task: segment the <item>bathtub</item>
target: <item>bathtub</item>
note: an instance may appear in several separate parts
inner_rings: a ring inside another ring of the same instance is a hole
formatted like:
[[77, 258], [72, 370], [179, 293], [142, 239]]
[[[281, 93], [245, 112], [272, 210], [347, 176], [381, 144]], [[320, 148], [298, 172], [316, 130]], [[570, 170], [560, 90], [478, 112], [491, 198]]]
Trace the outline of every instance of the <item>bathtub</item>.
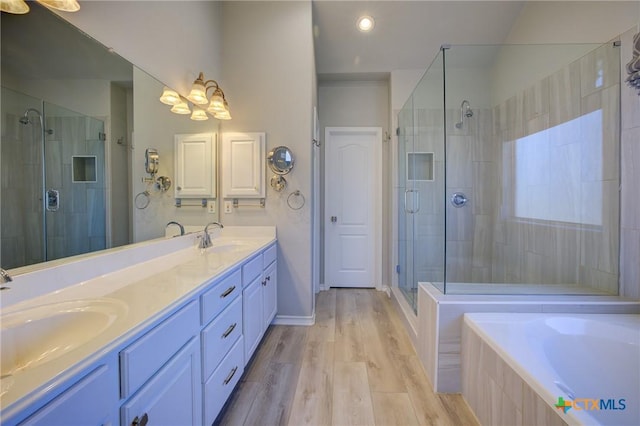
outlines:
[[[463, 394], [483, 423], [503, 423], [510, 420], [497, 420], [512, 415], [510, 407], [494, 408], [512, 402], [514, 413], [526, 417], [536, 411], [539, 418], [520, 418], [525, 424], [530, 421], [558, 424], [640, 425], [640, 315], [592, 314], [529, 314], [473, 313], [464, 315], [463, 338]], [[522, 379], [522, 384], [512, 385], [519, 380], [507, 377], [511, 370]], [[530, 393], [542, 407], [536, 407], [536, 401], [525, 401]], [[499, 367], [503, 361], [508, 367]], [[494, 351], [496, 359], [490, 359]], [[565, 405], [564, 410], [556, 405]], [[522, 387], [522, 399], [519, 393]]]

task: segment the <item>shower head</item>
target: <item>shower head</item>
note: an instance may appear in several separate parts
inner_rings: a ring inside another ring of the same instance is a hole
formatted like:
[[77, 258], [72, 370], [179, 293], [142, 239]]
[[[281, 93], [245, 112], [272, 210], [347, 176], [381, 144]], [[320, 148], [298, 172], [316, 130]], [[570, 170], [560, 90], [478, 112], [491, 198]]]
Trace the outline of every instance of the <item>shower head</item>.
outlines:
[[42, 115], [39, 110], [33, 108], [29, 108], [27, 109], [26, 109], [23, 115], [19, 120], [20, 124], [26, 125], [31, 123], [29, 116], [30, 113], [34, 113], [38, 116], [41, 126], [43, 125], [43, 119]]
[[460, 107], [460, 121], [454, 125], [456, 128], [461, 129], [463, 125], [464, 119], [464, 117], [469, 118], [473, 116], [473, 112], [470, 106], [470, 104], [468, 100], [463, 100]]

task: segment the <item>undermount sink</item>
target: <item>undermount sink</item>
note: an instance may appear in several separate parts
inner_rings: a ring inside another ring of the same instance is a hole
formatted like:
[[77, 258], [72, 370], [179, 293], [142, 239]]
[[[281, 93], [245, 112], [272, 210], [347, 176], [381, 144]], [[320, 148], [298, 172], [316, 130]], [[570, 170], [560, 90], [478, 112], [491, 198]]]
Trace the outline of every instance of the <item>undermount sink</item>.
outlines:
[[234, 240], [226, 241], [214, 242], [212, 246], [207, 249], [208, 252], [215, 253], [225, 253], [243, 249], [247, 247], [248, 244], [242, 241]]
[[0, 317], [1, 331], [0, 336], [1, 340], [0, 353], [1, 367], [0, 374], [2, 377], [15, 374], [23, 370], [35, 367], [59, 357], [83, 345], [107, 330], [128, 308], [124, 302], [111, 299], [90, 299], [88, 300], [78, 300], [42, 305], [6, 314]]

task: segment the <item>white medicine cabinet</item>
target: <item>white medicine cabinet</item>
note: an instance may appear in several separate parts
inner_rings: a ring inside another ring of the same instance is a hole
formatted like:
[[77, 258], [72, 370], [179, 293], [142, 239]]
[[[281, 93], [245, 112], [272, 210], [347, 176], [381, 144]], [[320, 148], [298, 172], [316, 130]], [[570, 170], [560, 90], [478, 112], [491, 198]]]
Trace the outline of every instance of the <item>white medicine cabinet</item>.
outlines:
[[216, 198], [216, 149], [217, 133], [201, 133], [199, 134], [175, 134], [175, 199], [190, 198]]
[[265, 133], [260, 132], [252, 133], [226, 133], [222, 135], [222, 194], [223, 198], [232, 198], [236, 199], [247, 198], [265, 198]]

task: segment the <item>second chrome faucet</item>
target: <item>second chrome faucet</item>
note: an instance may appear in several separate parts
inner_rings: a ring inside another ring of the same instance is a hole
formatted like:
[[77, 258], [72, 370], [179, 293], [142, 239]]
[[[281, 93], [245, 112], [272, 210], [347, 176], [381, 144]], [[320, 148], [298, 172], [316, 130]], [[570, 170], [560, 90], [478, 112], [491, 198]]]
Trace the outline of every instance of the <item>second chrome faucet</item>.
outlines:
[[179, 227], [180, 231], [180, 236], [186, 235], [185, 234], [185, 229], [183, 225], [176, 221], [171, 221], [166, 224], [165, 228], [169, 227], [171, 225], [176, 225]]
[[217, 226], [221, 229], [225, 227], [221, 223], [217, 222], [210, 222], [212, 223], [208, 223], [205, 227], [199, 244], [199, 248], [204, 249], [210, 247], [211, 247], [212, 244], [210, 236], [208, 232], [209, 226], [213, 225]]

